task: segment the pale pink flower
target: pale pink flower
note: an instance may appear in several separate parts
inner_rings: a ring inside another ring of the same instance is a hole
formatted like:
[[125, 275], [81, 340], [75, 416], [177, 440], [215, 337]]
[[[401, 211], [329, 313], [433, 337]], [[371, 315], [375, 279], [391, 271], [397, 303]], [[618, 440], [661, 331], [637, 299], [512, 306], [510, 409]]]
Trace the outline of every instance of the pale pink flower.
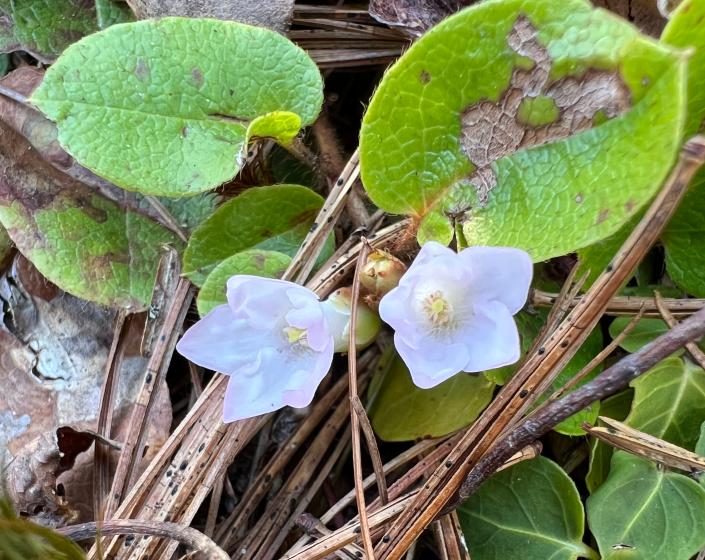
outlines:
[[395, 288], [382, 298], [379, 309], [381, 318], [393, 327], [395, 347], [409, 369], [414, 383], [421, 388], [430, 388], [461, 372], [479, 372], [515, 363], [520, 358], [520, 345], [518, 332], [513, 316], [525, 305], [532, 276], [532, 262], [528, 254], [520, 249], [505, 247], [470, 247], [457, 253], [435, 242], [428, 242], [423, 247], [409, 269]]
[[226, 423], [271, 412], [284, 406], [305, 407], [310, 403], [318, 386], [327, 373], [332, 363], [334, 342], [318, 297], [310, 290], [292, 282], [246, 275], [236, 275], [229, 279], [227, 285], [227, 304], [216, 307], [187, 331], [177, 345], [177, 350], [194, 363], [230, 376], [225, 396], [223, 418]]

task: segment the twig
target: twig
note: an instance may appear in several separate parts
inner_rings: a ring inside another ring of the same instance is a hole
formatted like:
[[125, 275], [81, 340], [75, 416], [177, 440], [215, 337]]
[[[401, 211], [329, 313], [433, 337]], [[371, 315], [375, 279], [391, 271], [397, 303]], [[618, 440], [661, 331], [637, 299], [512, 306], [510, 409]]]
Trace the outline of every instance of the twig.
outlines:
[[226, 473], [223, 473], [217, 480], [215, 485], [212, 491], [208, 511], [206, 522], [203, 533], [209, 537], [213, 536], [217, 520], [217, 515], [219, 510]]
[[176, 326], [182, 324], [189, 306], [192, 287], [188, 279], [181, 279], [178, 285], [160, 333], [158, 341], [148, 363], [142, 387], [130, 418], [129, 438], [124, 442], [106, 508], [106, 518], [111, 518], [121, 500], [129, 482], [137, 471], [146, 434], [150, 415], [156, 401], [154, 397], [161, 381], [166, 373], [179, 331]]
[[467, 499], [503, 462], [515, 452], [545, 434], [562, 421], [595, 402], [612, 395], [624, 388], [633, 380], [688, 343], [699, 338], [705, 334], [705, 309], [702, 309], [670, 330], [636, 352], [627, 356], [603, 372], [594, 379], [557, 401], [546, 404], [537, 410], [497, 443], [476, 465], [466, 479], [459, 494], [459, 502]]
[[149, 520], [135, 519], [113, 519], [101, 523], [91, 522], [55, 529], [61, 534], [74, 541], [82, 541], [101, 536], [131, 535], [138, 534], [167, 538], [175, 540], [190, 548], [200, 552], [203, 558], [211, 560], [230, 560], [228, 555], [209, 538], [202, 533], [191, 527], [169, 522], [157, 522]]
[[612, 446], [643, 458], [657, 462], [670, 468], [684, 471], [688, 473], [700, 473], [705, 472], [705, 459], [697, 454], [659, 438], [637, 430], [611, 418], [601, 416], [597, 418], [606, 426], [593, 426], [587, 423], [582, 424], [583, 429], [592, 436]]
[[173, 216], [160, 200], [154, 196], [146, 195], [145, 199], [159, 216], [163, 222], [167, 224], [170, 229], [186, 244], [188, 241], [188, 237], [182, 228]]
[[369, 249], [365, 239], [363, 238], [360, 252], [357, 260], [352, 288], [351, 305], [349, 347], [348, 346], [349, 391], [351, 419], [352, 451], [353, 466], [357, 506], [360, 520], [361, 534], [364, 549], [368, 560], [374, 560], [374, 553], [367, 516], [363, 482], [360, 433], [360, 419], [352, 403], [355, 399], [359, 399], [357, 383], [357, 360], [356, 337], [357, 312], [360, 290], [359, 273], [366, 261]]
[[562, 387], [557, 390], [549, 397], [548, 401], [555, 401], [580, 383], [586, 377], [613, 352], [636, 326], [643, 315], [643, 306], [642, 309], [634, 316], [623, 330], [602, 350], [572, 378]]
[[358, 150], [355, 150], [316, 217], [313, 228], [306, 236], [299, 250], [282, 277], [292, 281], [303, 284], [314, 267], [317, 257], [343, 208], [349, 193], [360, 172]]
[[[114, 407], [119, 379], [125, 335], [124, 328], [127, 311], [120, 309], [117, 314], [114, 326], [113, 340], [108, 355], [104, 382], [101, 392], [98, 421], [96, 432], [103, 438], [110, 438], [111, 434]], [[103, 502], [110, 489], [110, 449], [97, 438], [95, 444], [93, 476], [93, 495], [94, 517], [98, 520], [104, 519], [103, 513]]]
[[[663, 319], [671, 329], [678, 323], [665, 305], [662, 297], [658, 291], [655, 291], [654, 296], [656, 305]], [[696, 343], [690, 342], [684, 346], [693, 359], [700, 367], [705, 369], [705, 353], [700, 349]]]
[[[643, 307], [645, 317], [660, 317], [659, 312], [652, 297], [622, 296], [614, 296], [608, 304], [605, 313], [612, 316], [628, 316], [635, 315]], [[690, 315], [705, 306], [705, 299], [685, 298], [663, 298], [664, 304], [676, 318]], [[548, 307], [553, 306], [558, 295], [554, 293], [545, 292], [540, 290], [532, 290], [530, 297], [530, 304], [539, 307]], [[570, 303], [570, 307], [577, 307], [585, 296], [576, 296]]]
[[383, 464], [372, 426], [360, 398], [356, 396], [357, 397], [351, 398], [351, 404], [360, 422], [360, 426], [366, 441], [372, 462], [380, 499], [383, 505], [389, 502], [388, 492]]
[[[329, 535], [332, 533], [319, 519], [308, 513], [304, 513], [297, 519], [296, 524], [309, 536], [316, 538]], [[355, 560], [364, 556], [364, 550], [355, 544], [351, 544], [337, 551], [336, 555], [347, 560]]]
[[441, 560], [470, 560], [469, 554], [456, 512], [453, 511], [436, 521], [433, 526], [437, 544], [437, 548], [441, 555]]
[[613, 260], [593, 284], [586, 295], [543, 346], [530, 355], [479, 418], [466, 432], [441, 469], [437, 469], [434, 475], [418, 494], [412, 506], [400, 515], [378, 546], [379, 557], [384, 560], [399, 560], [428, 524], [432, 522], [455, 495], [476, 463], [493, 445], [506, 429], [525, 413], [577, 351], [599, 320], [612, 297], [630, 276], [654, 242], [677, 207], [691, 180], [705, 158], [705, 137], [695, 137], [686, 143], [670, 176], [642, 219], [624, 243]]

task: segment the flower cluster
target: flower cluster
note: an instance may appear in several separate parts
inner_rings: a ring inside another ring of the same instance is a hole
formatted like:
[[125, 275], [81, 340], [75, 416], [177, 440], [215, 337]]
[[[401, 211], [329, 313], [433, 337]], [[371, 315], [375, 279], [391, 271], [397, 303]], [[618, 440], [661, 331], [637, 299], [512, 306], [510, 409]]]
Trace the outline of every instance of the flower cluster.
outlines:
[[[435, 242], [425, 244], [407, 272], [402, 275], [403, 265], [396, 260], [390, 265], [383, 253], [375, 259], [373, 279], [377, 292], [369, 292], [379, 300], [379, 314], [394, 330], [395, 347], [406, 364], [416, 385], [422, 388], [432, 387], [460, 372], [478, 372], [517, 362], [520, 352], [519, 337], [513, 316], [525, 304], [532, 275], [532, 261], [526, 253], [518, 249], [503, 247], [471, 247], [457, 253]], [[284, 406], [303, 407], [310, 403], [318, 386], [330, 368], [334, 351], [347, 351], [350, 334], [350, 290], [343, 287], [322, 303], [311, 290], [290, 282], [245, 275], [235, 275], [227, 283], [227, 303], [216, 308], [189, 329], [178, 343], [177, 350], [195, 363], [230, 376], [224, 403], [224, 421], [229, 422], [271, 412]], [[379, 329], [379, 318], [363, 303], [359, 303], [355, 341], [358, 348], [372, 343]], [[393, 276], [395, 286], [388, 284]]]

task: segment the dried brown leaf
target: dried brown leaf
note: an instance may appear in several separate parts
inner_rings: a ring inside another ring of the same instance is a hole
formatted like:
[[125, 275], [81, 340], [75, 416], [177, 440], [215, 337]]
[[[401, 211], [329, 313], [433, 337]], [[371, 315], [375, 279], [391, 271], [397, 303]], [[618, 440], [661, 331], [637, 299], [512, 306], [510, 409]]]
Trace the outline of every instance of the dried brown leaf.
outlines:
[[284, 32], [288, 29], [293, 13], [294, 0], [198, 0], [127, 0], [130, 6], [139, 18], [146, 18], [170, 16], [199, 17], [210, 17], [225, 20], [232, 20], [273, 29], [280, 32]]

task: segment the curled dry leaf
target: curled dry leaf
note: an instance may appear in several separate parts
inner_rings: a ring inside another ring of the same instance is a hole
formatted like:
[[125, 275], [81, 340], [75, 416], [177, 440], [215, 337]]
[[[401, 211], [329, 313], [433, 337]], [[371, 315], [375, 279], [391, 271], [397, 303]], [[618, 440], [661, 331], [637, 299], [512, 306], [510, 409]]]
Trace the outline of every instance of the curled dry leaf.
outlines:
[[594, 6], [607, 9], [630, 21], [644, 33], [653, 37], [659, 37], [666, 23], [666, 19], [663, 12], [667, 9], [673, 7], [677, 0], [591, 0]]
[[293, 10], [294, 0], [229, 0], [225, 2], [221, 0], [127, 0], [129, 4], [140, 19], [169, 16], [200, 17], [210, 17], [225, 20], [232, 20], [259, 26], [267, 27], [276, 31], [283, 32], [287, 30], [291, 21]]
[[[19, 511], [47, 525], [60, 525], [72, 520], [93, 518], [91, 501], [92, 451], [85, 453], [95, 439], [100, 393], [113, 332], [114, 311], [83, 301], [63, 292], [47, 281], [22, 257], [18, 256], [9, 272], [0, 278], [0, 295], [5, 311], [0, 328], [0, 398], [0, 463], [7, 466], [4, 475], [12, 501]], [[140, 325], [136, 322], [127, 334], [126, 352], [120, 372], [111, 440], [124, 441], [131, 408], [135, 401], [146, 362], [137, 352], [141, 334]], [[155, 418], [148, 435], [148, 444], [153, 452], [166, 439], [171, 421], [171, 409], [166, 385], [160, 387]], [[112, 452], [115, 463], [117, 450]]]
[[369, 13], [377, 20], [388, 25], [401, 28], [407, 34], [414, 37], [419, 36], [428, 29], [446, 17], [464, 7], [472, 4], [474, 0], [371, 0], [369, 6]]

